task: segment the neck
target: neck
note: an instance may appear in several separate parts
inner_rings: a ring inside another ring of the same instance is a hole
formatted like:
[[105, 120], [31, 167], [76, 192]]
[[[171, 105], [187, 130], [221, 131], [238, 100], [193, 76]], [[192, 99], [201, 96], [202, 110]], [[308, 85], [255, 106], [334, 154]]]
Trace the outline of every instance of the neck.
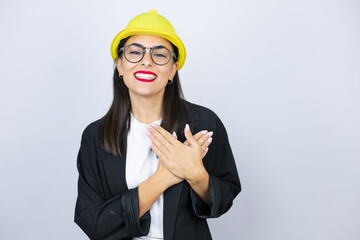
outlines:
[[163, 96], [149, 97], [140, 97], [136, 96], [136, 97], [131, 94], [128, 95], [130, 95], [131, 107], [131, 111], [135, 118], [139, 121], [146, 124], [151, 123], [158, 120], [162, 117], [163, 113]]

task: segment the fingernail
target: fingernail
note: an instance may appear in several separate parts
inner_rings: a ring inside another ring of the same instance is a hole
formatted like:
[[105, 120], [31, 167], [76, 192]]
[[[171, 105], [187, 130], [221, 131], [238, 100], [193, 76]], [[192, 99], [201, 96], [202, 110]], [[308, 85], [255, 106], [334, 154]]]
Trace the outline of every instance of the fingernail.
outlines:
[[185, 128], [186, 132], [189, 132], [190, 130], [190, 128], [188, 124], [186, 124]]
[[157, 128], [157, 125], [156, 124], [152, 124], [153, 129], [154, 128]]
[[150, 141], [150, 146], [153, 147], [155, 145], [151, 142]]
[[148, 125], [146, 126], [148, 130], [151, 130], [152, 128], [152, 126], [150, 125]]
[[206, 130], [204, 130], [204, 132], [203, 130], [201, 134], [204, 135], [209, 132]]
[[204, 151], [205, 154], [208, 150], [208, 149], [207, 147]]
[[174, 131], [172, 135], [175, 137], [177, 137], [177, 135], [175, 131]]
[[150, 138], [152, 135], [148, 130], [147, 134]]
[[210, 143], [211, 143], [212, 139], [213, 138], [210, 138], [205, 142]]
[[208, 133], [207, 136], [210, 137], [214, 134], [213, 133], [212, 131]]

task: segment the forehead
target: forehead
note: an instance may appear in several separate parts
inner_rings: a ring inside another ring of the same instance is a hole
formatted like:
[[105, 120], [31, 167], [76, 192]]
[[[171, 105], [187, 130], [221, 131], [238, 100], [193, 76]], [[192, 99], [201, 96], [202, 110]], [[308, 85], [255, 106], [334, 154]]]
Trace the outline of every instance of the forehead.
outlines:
[[137, 43], [142, 45], [146, 47], [149, 47], [161, 45], [164, 46], [169, 49], [172, 49], [171, 43], [166, 39], [157, 36], [147, 35], [133, 35], [127, 40], [126, 45], [134, 43]]

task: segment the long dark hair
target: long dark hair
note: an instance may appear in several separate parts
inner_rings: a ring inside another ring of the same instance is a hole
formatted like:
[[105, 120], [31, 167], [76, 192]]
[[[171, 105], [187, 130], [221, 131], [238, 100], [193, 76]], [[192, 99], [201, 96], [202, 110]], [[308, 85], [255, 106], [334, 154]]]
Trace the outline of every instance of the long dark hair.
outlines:
[[[100, 132], [100, 145], [105, 151], [116, 156], [121, 156], [126, 151], [128, 130], [130, 129], [130, 119], [131, 104], [129, 96], [129, 90], [125, 84], [116, 67], [115, 66], [113, 78], [113, 100], [110, 108], [104, 117], [102, 118]], [[172, 83], [166, 86], [163, 101], [163, 113], [161, 126], [169, 132], [178, 131], [183, 118], [184, 109], [187, 113], [187, 107], [183, 95], [178, 73], [177, 70]], [[122, 57], [122, 52], [119, 52], [119, 49], [124, 46], [128, 38], [126, 38], [121, 40], [118, 47], [119, 57]], [[178, 56], [178, 48], [172, 44], [175, 56]]]

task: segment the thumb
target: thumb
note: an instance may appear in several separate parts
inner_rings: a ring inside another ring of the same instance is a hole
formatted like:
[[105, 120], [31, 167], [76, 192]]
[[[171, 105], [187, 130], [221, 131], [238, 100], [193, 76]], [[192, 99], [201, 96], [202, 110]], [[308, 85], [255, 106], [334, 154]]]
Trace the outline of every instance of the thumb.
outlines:
[[188, 124], [187, 123], [184, 130], [184, 134], [186, 138], [190, 144], [190, 145], [194, 145], [193, 146], [197, 144], [197, 142], [193, 136], [191, 132], [190, 128]]

